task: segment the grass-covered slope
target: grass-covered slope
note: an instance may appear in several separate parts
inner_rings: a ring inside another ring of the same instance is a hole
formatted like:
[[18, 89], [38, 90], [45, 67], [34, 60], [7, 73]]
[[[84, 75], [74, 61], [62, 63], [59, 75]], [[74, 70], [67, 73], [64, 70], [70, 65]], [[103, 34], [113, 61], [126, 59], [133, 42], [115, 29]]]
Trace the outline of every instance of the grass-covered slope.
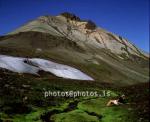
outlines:
[[[143, 84], [135, 85], [124, 87], [119, 87], [112, 84], [87, 81], [85, 82], [76, 80], [71, 80], [61, 79], [49, 74], [44, 74], [40, 77], [36, 77], [31, 75], [25, 74], [19, 74], [10, 72], [6, 70], [0, 70], [0, 97], [1, 95], [0, 106], [1, 110], [0, 115], [0, 119], [4, 121], [17, 122], [40, 122], [44, 121], [49, 122], [81, 122], [85, 121], [86, 122], [108, 122], [112, 121], [121, 122], [136, 122], [140, 121], [144, 122], [148, 122], [149, 117], [149, 102], [148, 98], [149, 94], [149, 84]], [[79, 97], [75, 98], [61, 97], [50, 97], [44, 98], [44, 90], [57, 91], [96, 91], [101, 94], [102, 90], [111, 91], [111, 97]], [[117, 106], [107, 107], [106, 105], [109, 100], [113, 98], [114, 99], [121, 94], [125, 94], [127, 98], [128, 104]], [[27, 99], [24, 101], [25, 96]]]

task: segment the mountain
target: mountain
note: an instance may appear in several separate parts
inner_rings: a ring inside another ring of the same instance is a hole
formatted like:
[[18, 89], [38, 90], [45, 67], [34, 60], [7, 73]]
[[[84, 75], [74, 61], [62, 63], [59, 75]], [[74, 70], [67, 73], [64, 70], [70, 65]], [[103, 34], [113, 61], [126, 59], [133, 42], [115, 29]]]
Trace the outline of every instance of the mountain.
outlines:
[[126, 39], [120, 36], [116, 35], [101, 28], [96, 26], [96, 24], [90, 20], [83, 20], [71, 13], [66, 12], [56, 16], [42, 16], [36, 19], [31, 21], [12, 32], [0, 37], [0, 50], [1, 54], [5, 55], [9, 55], [22, 57], [39, 58], [50, 60], [59, 63], [71, 66], [82, 71], [94, 79], [95, 81], [100, 82], [112, 83], [122, 85], [126, 85], [149, 81], [149, 54], [142, 51], [135, 46]]
[[[73, 14], [65, 12], [57, 16], [42, 16], [34, 20], [29, 22], [17, 29], [3, 36], [0, 36], [0, 115], [0, 121], [19, 122], [90, 122], [136, 122], [140, 121], [145, 122], [149, 121], [149, 71], [149, 55], [142, 51], [122, 37], [114, 34], [96, 26], [96, 24], [90, 20], [83, 20]], [[129, 104], [122, 104], [115, 106], [106, 106], [111, 99], [118, 99], [123, 93], [128, 99], [124, 101]]]

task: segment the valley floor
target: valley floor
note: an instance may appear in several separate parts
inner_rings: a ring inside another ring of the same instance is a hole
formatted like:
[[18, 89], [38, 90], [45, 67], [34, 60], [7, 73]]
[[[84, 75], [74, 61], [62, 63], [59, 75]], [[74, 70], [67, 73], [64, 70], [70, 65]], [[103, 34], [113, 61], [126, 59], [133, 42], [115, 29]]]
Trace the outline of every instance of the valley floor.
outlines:
[[[0, 121], [5, 122], [65, 122], [149, 122], [149, 83], [139, 84], [130, 86], [122, 87], [115, 86], [111, 84], [101, 83], [95, 82], [94, 85], [89, 81], [82, 81], [68, 80], [57, 78], [53, 76], [49, 77], [37, 77], [26, 74], [19, 74], [10, 72], [6, 70], [0, 70], [0, 110], [1, 108], [0, 115]], [[60, 91], [73, 90], [86, 91], [84, 90], [92, 91], [94, 90], [98, 92], [102, 90], [107, 90], [111, 91], [111, 97], [79, 97], [75, 98], [59, 97], [52, 97], [44, 98], [43, 89], [49, 89], [53, 91]], [[125, 94], [128, 99], [128, 104], [123, 104], [125, 105], [107, 107], [106, 104], [110, 99], [118, 97], [121, 94]], [[26, 96], [28, 100], [24, 101], [24, 99]]]

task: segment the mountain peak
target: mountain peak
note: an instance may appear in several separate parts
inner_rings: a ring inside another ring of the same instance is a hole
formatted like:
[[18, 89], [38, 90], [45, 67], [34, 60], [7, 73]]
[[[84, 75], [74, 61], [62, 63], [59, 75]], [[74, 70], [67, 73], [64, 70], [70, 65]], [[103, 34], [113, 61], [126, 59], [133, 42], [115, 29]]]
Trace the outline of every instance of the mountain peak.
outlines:
[[64, 18], [77, 21], [81, 21], [80, 17], [79, 17], [72, 13], [66, 12], [64, 12], [59, 15], [66, 17]]
[[62, 12], [64, 13], [59, 14], [64, 17], [69, 21], [69, 20], [73, 21], [82, 22], [86, 22], [85, 28], [91, 30], [97, 29], [96, 28], [97, 26], [96, 25], [93, 21], [89, 20], [83, 20], [79, 17], [76, 15], [72, 13], [66, 12]]

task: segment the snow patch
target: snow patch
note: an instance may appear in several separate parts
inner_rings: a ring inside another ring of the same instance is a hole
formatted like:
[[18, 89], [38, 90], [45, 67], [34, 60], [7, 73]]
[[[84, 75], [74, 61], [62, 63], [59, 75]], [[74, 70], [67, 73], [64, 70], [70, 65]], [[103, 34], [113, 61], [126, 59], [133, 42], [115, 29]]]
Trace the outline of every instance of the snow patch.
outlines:
[[9, 70], [14, 72], [23, 73], [28, 73], [38, 75], [38, 71], [42, 70], [48, 72], [49, 72], [59, 77], [70, 79], [85, 80], [94, 80], [94, 79], [77, 69], [74, 68], [66, 65], [56, 63], [48, 60], [37, 58], [32, 58], [28, 59], [19, 57], [8, 56], [4, 55], [0, 55], [0, 68], [8, 69]]

